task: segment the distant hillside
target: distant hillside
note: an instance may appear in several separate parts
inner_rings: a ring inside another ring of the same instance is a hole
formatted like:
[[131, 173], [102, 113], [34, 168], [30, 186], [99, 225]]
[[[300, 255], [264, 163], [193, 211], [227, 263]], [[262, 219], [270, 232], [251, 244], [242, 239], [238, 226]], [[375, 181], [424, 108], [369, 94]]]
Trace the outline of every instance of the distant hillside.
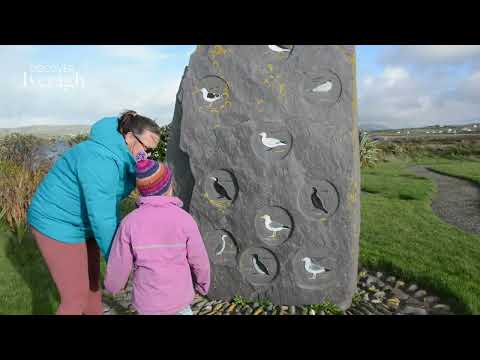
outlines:
[[88, 134], [90, 130], [90, 126], [86, 125], [39, 125], [37, 126], [32, 126], [13, 128], [0, 128], [0, 137], [13, 133], [19, 133], [29, 135], [33, 135], [44, 138], [62, 136], [72, 136], [80, 134]]
[[454, 137], [470, 135], [477, 138], [480, 134], [480, 122], [475, 123], [450, 125], [433, 125], [424, 127], [381, 130], [371, 131], [369, 134], [380, 139], [390, 139], [388, 140], [415, 138], [430, 138], [447, 137], [451, 136]]
[[373, 131], [378, 130], [376, 131], [383, 130], [389, 130], [390, 128], [386, 126], [378, 124], [374, 124], [368, 123], [364, 124], [360, 123], [359, 126], [360, 129], [367, 131]]

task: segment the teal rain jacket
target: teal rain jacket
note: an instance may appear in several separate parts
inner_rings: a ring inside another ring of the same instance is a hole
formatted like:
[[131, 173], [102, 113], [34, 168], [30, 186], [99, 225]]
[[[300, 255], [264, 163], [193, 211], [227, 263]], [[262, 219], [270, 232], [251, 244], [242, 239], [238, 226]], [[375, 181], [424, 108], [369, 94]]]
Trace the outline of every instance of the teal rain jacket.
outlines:
[[28, 211], [28, 223], [40, 232], [49, 237], [60, 242], [73, 244], [85, 242], [87, 237], [94, 236], [103, 255], [107, 261], [113, 238], [120, 221], [120, 201], [129, 195], [135, 186], [135, 159], [129, 151], [123, 137], [117, 130], [118, 117], [107, 117], [100, 120], [93, 125], [88, 140], [78, 144], [66, 152], [54, 165], [42, 181], [34, 195]]

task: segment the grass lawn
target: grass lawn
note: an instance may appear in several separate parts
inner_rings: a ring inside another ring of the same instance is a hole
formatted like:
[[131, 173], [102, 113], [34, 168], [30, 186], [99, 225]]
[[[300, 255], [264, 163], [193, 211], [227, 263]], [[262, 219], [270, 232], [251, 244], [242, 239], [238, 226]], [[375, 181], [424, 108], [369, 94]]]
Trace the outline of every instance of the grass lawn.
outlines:
[[468, 159], [465, 159], [461, 161], [449, 160], [439, 160], [428, 162], [428, 159], [422, 160], [422, 164], [423, 163], [430, 165], [429, 167], [440, 172], [450, 175], [462, 177], [467, 179], [472, 180], [480, 184], [480, 159], [472, 158]]
[[20, 243], [15, 239], [10, 239], [10, 234], [4, 231], [0, 230], [0, 271], [2, 279], [0, 282], [0, 314], [6, 315], [27, 314], [53, 314], [58, 304], [58, 295], [54, 284], [39, 252], [35, 244], [31, 238], [26, 238]]
[[[416, 177], [405, 168], [414, 163], [403, 161], [396, 161], [380, 165], [376, 168], [362, 171], [362, 190], [369, 194], [362, 194], [362, 214], [360, 252], [360, 262], [367, 267], [392, 273], [408, 281], [414, 281], [448, 300], [456, 312], [480, 314], [480, 236], [471, 235], [441, 221], [431, 210], [430, 203], [436, 189], [434, 183], [428, 179]], [[438, 159], [423, 159], [415, 163], [434, 164], [433, 168], [476, 180], [480, 177], [480, 162], [472, 160], [465, 161]]]

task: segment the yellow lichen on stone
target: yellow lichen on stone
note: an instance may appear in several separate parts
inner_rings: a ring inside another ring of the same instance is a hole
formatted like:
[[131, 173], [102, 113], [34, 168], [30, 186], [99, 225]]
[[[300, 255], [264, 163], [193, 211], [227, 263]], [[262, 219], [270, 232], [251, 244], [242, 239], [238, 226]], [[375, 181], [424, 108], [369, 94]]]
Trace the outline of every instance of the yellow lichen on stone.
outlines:
[[214, 200], [210, 199], [207, 192], [205, 192], [202, 196], [213, 206], [223, 213], [223, 210], [229, 207], [230, 204], [225, 200]]
[[334, 45], [339, 48], [347, 61], [350, 63], [352, 63], [354, 60], [354, 55], [348, 52], [340, 45]]
[[352, 142], [354, 151], [358, 153], [359, 149], [358, 129], [357, 124], [357, 96], [356, 73], [356, 65], [355, 48], [352, 55], [352, 69], [353, 81], [352, 88], [353, 86], [352, 93]]
[[202, 89], [200, 89], [196, 86], [193, 87], [192, 95], [194, 95], [202, 91], [200, 90]]
[[357, 193], [358, 185], [357, 181], [353, 181], [352, 185], [351, 190], [348, 196], [349, 207], [353, 207], [354, 203], [355, 204], [357, 197]]
[[284, 83], [280, 83], [279, 86], [279, 95], [282, 97], [286, 96], [286, 84]]
[[269, 71], [272, 72], [273, 72], [273, 64], [267, 64], [266, 66]]
[[214, 45], [209, 49], [208, 54], [209, 58], [219, 75], [224, 76], [223, 71], [217, 59], [217, 57], [224, 57], [230, 53], [231, 51], [221, 45]]
[[223, 110], [227, 108], [232, 106], [232, 102], [230, 100], [230, 92], [228, 86], [225, 86], [223, 90], [223, 94], [224, 100], [223, 104], [221, 107], [222, 111]]
[[210, 56], [214, 59], [218, 56], [225, 56], [230, 51], [223, 46], [221, 45], [214, 45], [209, 51], [209, 56]]

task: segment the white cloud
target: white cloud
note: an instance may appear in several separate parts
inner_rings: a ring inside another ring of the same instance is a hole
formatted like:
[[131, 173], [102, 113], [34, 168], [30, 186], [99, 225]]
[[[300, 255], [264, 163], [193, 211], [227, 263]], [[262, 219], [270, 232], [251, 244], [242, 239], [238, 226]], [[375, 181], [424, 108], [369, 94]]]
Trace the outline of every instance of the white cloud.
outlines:
[[[90, 124], [104, 116], [115, 115], [126, 109], [134, 109], [144, 115], [156, 120], [162, 125], [171, 122], [175, 100], [183, 69], [176, 71], [164, 70], [163, 63], [158, 64], [157, 60], [164, 60], [168, 49], [144, 47], [111, 47], [107, 50], [100, 50], [102, 54], [132, 60], [128, 63], [104, 60], [96, 57], [78, 67], [79, 74], [86, 86], [65, 90], [57, 87], [45, 88], [38, 86], [24, 86], [24, 72], [29, 70], [30, 63], [37, 63], [38, 58], [33, 60], [38, 47], [22, 47], [0, 46], [0, 55], [2, 62], [0, 69], [0, 78], [2, 82], [0, 89], [0, 127], [13, 127], [37, 124]], [[180, 55], [177, 61], [188, 61]], [[171, 62], [167, 69], [172, 69]], [[46, 78], [53, 78], [54, 74]]]
[[480, 45], [406, 45], [402, 46], [395, 46], [385, 52], [381, 58], [381, 61], [385, 64], [401, 64], [405, 65], [409, 64], [418, 65], [447, 64], [455, 64], [473, 62], [478, 63], [480, 54]]
[[375, 74], [371, 73], [365, 75], [359, 82], [359, 118], [361, 124], [378, 124], [394, 128], [423, 126], [435, 124], [460, 124], [480, 120], [480, 46], [474, 45], [426, 45], [424, 46], [397, 46], [388, 48], [377, 56], [379, 63], [384, 65], [380, 73]]
[[168, 58], [170, 56], [166, 53], [156, 50], [153, 46], [131, 45], [99, 45], [96, 47], [106, 55], [109, 56], [125, 58], [142, 61], [163, 60]]
[[480, 45], [417, 45], [413, 46], [404, 46], [403, 48], [407, 51], [422, 57], [432, 59], [441, 59], [462, 58], [466, 57], [473, 56], [480, 54]]
[[387, 87], [391, 87], [395, 86], [398, 82], [400, 82], [409, 78], [409, 74], [408, 73], [404, 68], [398, 67], [386, 67], [381, 77]]
[[480, 102], [478, 98], [480, 91], [480, 72], [471, 74], [465, 79], [459, 79], [446, 73], [441, 76], [428, 76], [424, 77], [413, 74], [400, 67], [388, 66], [379, 75], [367, 75], [359, 84], [359, 114], [360, 124], [378, 124], [393, 128], [411, 127], [438, 124], [445, 124], [464, 123], [480, 119]]

